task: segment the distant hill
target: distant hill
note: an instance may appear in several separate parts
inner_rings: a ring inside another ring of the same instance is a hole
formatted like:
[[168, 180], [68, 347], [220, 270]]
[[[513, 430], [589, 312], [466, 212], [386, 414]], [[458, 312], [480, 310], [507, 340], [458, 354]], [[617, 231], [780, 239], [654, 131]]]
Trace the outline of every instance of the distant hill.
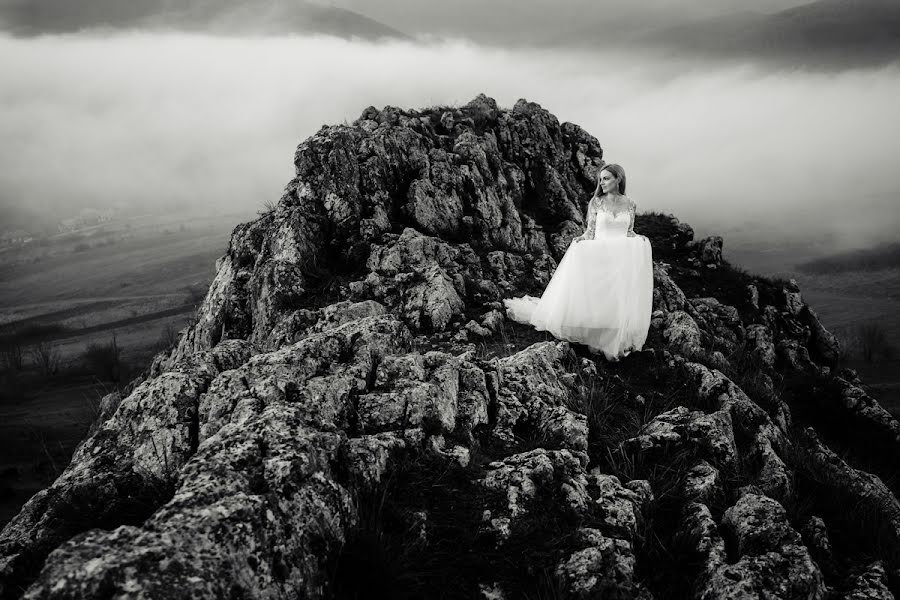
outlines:
[[711, 56], [745, 55], [791, 62], [807, 66], [823, 65], [842, 66], [889, 63], [900, 59], [900, 3], [895, 0], [821, 0], [770, 14], [754, 11], [742, 11], [719, 17], [651, 31], [634, 37], [631, 42], [643, 45], [673, 47], [686, 51]]
[[814, 274], [843, 272], [848, 271], [867, 271], [900, 267], [900, 243], [890, 243], [871, 248], [841, 253], [812, 260], [797, 265], [797, 269], [802, 272]]
[[207, 0], [140, 0], [125, 2], [114, 0], [84, 0], [74, 3], [61, 0], [9, 0], [0, 3], [0, 26], [16, 35], [27, 36], [45, 33], [63, 33], [95, 28], [158, 28], [193, 31], [198, 30], [225, 33], [271, 34], [276, 33], [319, 33], [347, 38], [356, 37], [365, 39], [394, 38], [409, 38], [406, 34], [359, 13], [333, 6], [300, 0], [252, 0], [245, 2], [230, 0], [215, 2]]

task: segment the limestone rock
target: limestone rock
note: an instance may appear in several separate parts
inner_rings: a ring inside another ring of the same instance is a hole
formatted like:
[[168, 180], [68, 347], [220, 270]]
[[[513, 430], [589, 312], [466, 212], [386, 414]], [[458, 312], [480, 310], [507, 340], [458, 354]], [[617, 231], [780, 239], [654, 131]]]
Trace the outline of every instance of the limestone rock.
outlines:
[[838, 491], [842, 497], [855, 497], [883, 520], [885, 531], [885, 544], [896, 552], [900, 547], [900, 503], [891, 491], [878, 476], [852, 467], [843, 460], [821, 441], [817, 433], [811, 428], [806, 428], [797, 447], [802, 454], [808, 475], [817, 481]]
[[758, 324], [754, 324], [747, 327], [746, 333], [749, 346], [750, 356], [754, 363], [770, 370], [774, 369], [776, 356], [770, 330], [764, 325]]
[[698, 411], [690, 411], [682, 405], [659, 415], [643, 427], [639, 436], [626, 440], [625, 445], [640, 451], [660, 453], [672, 451], [680, 446], [696, 447], [701, 454], [719, 464], [729, 467], [733, 465], [737, 458], [737, 452], [730, 413], [724, 411], [708, 414]]
[[734, 307], [723, 304], [713, 297], [705, 297], [703, 298], [693, 298], [689, 301], [693, 309], [692, 313], [698, 325], [715, 339], [721, 347], [725, 348], [729, 353], [733, 353], [743, 345], [746, 335], [738, 311]]
[[851, 576], [848, 587], [842, 597], [848, 600], [893, 600], [894, 596], [887, 587], [887, 575], [882, 561], [874, 561]]
[[757, 286], [750, 284], [746, 286], [748, 299], [749, 304], [755, 309], [758, 310], [760, 309], [759, 302], [759, 292]]
[[816, 359], [829, 365], [836, 365], [841, 355], [841, 350], [840, 345], [836, 337], [823, 326], [819, 320], [816, 312], [808, 305], [804, 304], [799, 316], [811, 329], [811, 337], [809, 344], [811, 353]]
[[609, 598], [621, 599], [634, 597], [634, 578], [635, 558], [631, 545], [628, 541], [604, 536], [598, 529], [582, 529], [579, 533], [590, 545], [573, 553], [564, 561], [558, 565], [556, 572], [573, 598]]
[[722, 236], [714, 235], [698, 240], [694, 242], [698, 256], [701, 262], [708, 266], [713, 265], [717, 266], [721, 264], [722, 260], [722, 252], [723, 240]]
[[587, 492], [588, 480], [580, 460], [568, 450], [548, 450], [538, 448], [527, 452], [510, 456], [502, 461], [493, 462], [487, 465], [488, 470], [482, 482], [485, 487], [502, 491], [506, 494], [507, 500], [506, 510], [509, 518], [514, 520], [528, 511], [528, 501], [534, 498], [540, 493], [558, 497], [563, 506], [574, 514], [586, 511], [591, 500]]
[[682, 492], [686, 498], [692, 501], [708, 504], [713, 499], [720, 495], [722, 491], [719, 471], [706, 460], [700, 459], [688, 472], [684, 482]]
[[662, 310], [666, 312], [684, 310], [687, 303], [686, 297], [683, 292], [671, 278], [662, 264], [655, 261], [653, 265], [653, 275], [654, 279], [653, 294], [653, 310]]
[[735, 505], [726, 510], [722, 525], [735, 538], [738, 557], [734, 563], [722, 562], [724, 548], [716, 539], [717, 534], [707, 525], [702, 534], [694, 536], [698, 551], [706, 556], [705, 573], [698, 583], [697, 598], [746, 598], [768, 593], [781, 598], [824, 598], [827, 592], [822, 573], [810, 556], [799, 535], [789, 524], [782, 506], [771, 498], [751, 493], [741, 497]]
[[573, 396], [584, 392], [568, 374], [570, 365], [576, 361], [569, 342], [541, 342], [533, 345], [513, 355], [504, 358], [499, 361], [498, 375], [502, 385], [497, 394], [497, 423], [491, 433], [502, 441], [511, 442], [515, 440], [514, 428], [524, 426], [543, 431], [554, 448], [565, 448], [584, 451], [587, 447], [587, 428], [584, 416], [575, 413], [566, 407]]

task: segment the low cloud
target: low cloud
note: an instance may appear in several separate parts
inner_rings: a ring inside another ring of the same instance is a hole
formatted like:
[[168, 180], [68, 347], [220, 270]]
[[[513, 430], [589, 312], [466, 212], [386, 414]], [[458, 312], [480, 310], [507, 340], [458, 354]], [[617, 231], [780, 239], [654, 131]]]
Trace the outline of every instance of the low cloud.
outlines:
[[711, 64], [608, 50], [509, 50], [460, 41], [370, 43], [327, 37], [226, 38], [203, 35], [124, 32], [0, 39], [0, 207], [30, 206], [55, 214], [120, 203], [152, 210], [162, 207], [248, 211], [277, 198], [293, 174], [292, 155], [297, 144], [324, 125], [354, 120], [367, 105], [418, 108], [441, 104], [463, 104], [482, 91], [509, 108], [521, 97], [539, 103], [562, 120], [577, 123], [601, 140], [608, 160], [624, 164], [629, 176], [629, 192], [641, 209], [672, 212], [704, 234], [766, 239], [827, 236], [839, 247], [855, 247], [875, 240], [895, 239], [900, 219], [900, 182], [894, 177], [900, 148], [900, 124], [893, 107], [900, 92], [898, 67], [846, 71], [839, 74], [773, 71], [752, 63]]

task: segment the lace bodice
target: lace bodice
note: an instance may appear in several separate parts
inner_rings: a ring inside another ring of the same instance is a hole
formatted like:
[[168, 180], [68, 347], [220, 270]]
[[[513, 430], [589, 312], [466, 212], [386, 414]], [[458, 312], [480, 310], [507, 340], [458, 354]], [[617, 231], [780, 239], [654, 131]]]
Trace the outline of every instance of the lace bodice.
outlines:
[[628, 207], [615, 214], [603, 206], [598, 198], [593, 198], [589, 205], [587, 213], [587, 223], [585, 231], [578, 239], [593, 239], [611, 236], [615, 237], [622, 236], [632, 237], [636, 235], [633, 229], [634, 225], [635, 209], [634, 203], [630, 201]]
[[619, 213], [614, 215], [613, 213], [604, 209], [597, 210], [594, 238], [607, 236], [620, 237], [627, 235], [631, 224], [631, 214], [629, 210], [623, 210]]

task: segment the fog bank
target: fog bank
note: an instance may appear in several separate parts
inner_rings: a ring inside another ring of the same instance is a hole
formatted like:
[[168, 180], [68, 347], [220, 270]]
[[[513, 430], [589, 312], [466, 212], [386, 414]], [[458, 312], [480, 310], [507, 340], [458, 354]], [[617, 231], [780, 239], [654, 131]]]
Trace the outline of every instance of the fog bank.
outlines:
[[296, 145], [324, 125], [354, 120], [367, 105], [418, 108], [441, 104], [463, 104], [482, 91], [509, 108], [521, 97], [539, 103], [562, 120], [577, 123], [601, 140], [608, 161], [622, 163], [629, 175], [629, 194], [642, 210], [670, 211], [703, 232], [753, 239], [830, 236], [836, 248], [863, 246], [870, 240], [895, 239], [900, 219], [900, 184], [894, 175], [900, 154], [900, 123], [893, 108], [900, 93], [900, 71], [895, 67], [848, 71], [837, 74], [773, 71], [752, 63], [716, 65], [613, 51], [507, 50], [460, 41], [370, 43], [327, 37], [226, 38], [203, 35], [128, 33], [0, 38], [0, 209], [26, 205], [57, 216], [81, 207], [123, 204], [149, 209], [241, 209], [277, 199], [293, 174], [292, 157]]

